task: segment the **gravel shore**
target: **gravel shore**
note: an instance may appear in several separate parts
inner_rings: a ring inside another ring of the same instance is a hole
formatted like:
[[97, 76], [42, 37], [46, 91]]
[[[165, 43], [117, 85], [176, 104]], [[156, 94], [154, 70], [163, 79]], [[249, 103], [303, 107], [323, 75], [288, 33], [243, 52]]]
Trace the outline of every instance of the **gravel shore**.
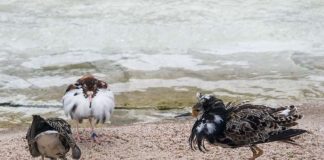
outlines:
[[[157, 123], [137, 124], [122, 126], [112, 126], [105, 128], [98, 128], [98, 132], [102, 142], [99, 144], [93, 143], [89, 140], [85, 140], [79, 144], [82, 151], [82, 159], [86, 160], [93, 159], [145, 159], [223, 159], [227, 160], [238, 159], [249, 159], [253, 153], [246, 147], [235, 149], [227, 149], [215, 146], [207, 145], [208, 152], [204, 153], [197, 151], [192, 151], [188, 144], [188, 138], [194, 119], [178, 119], [173, 121], [166, 121]], [[324, 134], [324, 104], [305, 104], [299, 109], [305, 116], [300, 122], [297, 128], [302, 128], [311, 132], [294, 139], [302, 146], [293, 145], [281, 142], [276, 142], [258, 145], [264, 150], [264, 154], [259, 158], [260, 160], [279, 159], [285, 160], [288, 159], [324, 159]], [[16, 160], [29, 159], [33, 159], [28, 152], [27, 143], [25, 139], [26, 128], [16, 128], [6, 129], [4, 128], [0, 130], [0, 159]], [[82, 136], [89, 137], [89, 133], [88, 129], [83, 129]], [[69, 153], [68, 159], [72, 159]]]

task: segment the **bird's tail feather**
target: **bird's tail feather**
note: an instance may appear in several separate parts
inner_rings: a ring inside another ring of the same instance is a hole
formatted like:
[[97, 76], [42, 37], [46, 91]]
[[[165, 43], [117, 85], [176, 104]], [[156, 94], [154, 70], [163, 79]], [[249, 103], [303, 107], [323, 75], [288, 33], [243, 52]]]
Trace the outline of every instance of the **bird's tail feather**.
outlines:
[[75, 159], [80, 159], [81, 155], [81, 151], [79, 147], [76, 145], [73, 147], [72, 148], [72, 158]]
[[276, 121], [279, 125], [285, 126], [288, 127], [293, 126], [299, 123], [295, 122], [299, 119], [303, 118], [303, 115], [298, 114], [294, 114], [296, 115], [293, 115], [285, 117], [278, 117]]
[[308, 132], [308, 131], [301, 129], [287, 129], [289, 130], [285, 130], [272, 135], [269, 137], [268, 142], [281, 140], [290, 139], [292, 137], [294, 137], [302, 134]]

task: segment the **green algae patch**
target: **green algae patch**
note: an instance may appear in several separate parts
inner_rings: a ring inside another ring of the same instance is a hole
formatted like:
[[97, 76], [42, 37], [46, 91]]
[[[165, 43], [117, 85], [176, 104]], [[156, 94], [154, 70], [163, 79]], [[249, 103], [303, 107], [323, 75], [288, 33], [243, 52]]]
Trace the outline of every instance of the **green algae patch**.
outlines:
[[5, 112], [1, 112], [0, 115], [2, 117], [0, 121], [0, 128], [7, 128], [22, 127], [26, 127], [28, 126], [30, 121], [31, 121], [31, 118], [25, 117], [24, 117], [22, 113], [15, 113]]
[[[150, 88], [144, 91], [125, 92], [115, 95], [116, 101], [116, 108], [123, 109], [148, 109], [148, 108], [152, 109], [163, 110], [178, 109], [182, 109], [187, 107], [191, 107], [197, 102], [196, 97], [196, 92], [201, 92], [205, 94], [213, 94], [213, 91], [201, 91], [200, 89], [192, 87], [186, 87], [180, 90], [176, 88], [165, 88], [162, 87], [158, 88]], [[253, 99], [253, 95], [245, 95], [238, 97], [224, 96], [219, 96], [215, 95], [224, 101], [224, 103], [231, 102], [237, 102], [249, 100]]]
[[185, 107], [190, 107], [196, 102], [196, 98], [195, 96], [198, 91], [198, 89], [194, 88], [188, 88], [184, 91], [175, 90], [174, 88], [150, 88], [144, 91], [124, 92], [117, 95], [115, 95], [117, 106], [117, 108], [130, 109], [143, 109], [148, 108], [161, 110], [174, 109], [181, 109]]

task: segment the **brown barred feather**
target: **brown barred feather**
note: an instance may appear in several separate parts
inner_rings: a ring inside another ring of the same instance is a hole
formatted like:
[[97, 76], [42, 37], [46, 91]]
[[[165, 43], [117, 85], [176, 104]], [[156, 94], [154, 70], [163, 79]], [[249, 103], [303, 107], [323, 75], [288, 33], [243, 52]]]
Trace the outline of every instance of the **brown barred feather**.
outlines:
[[[237, 148], [235, 147], [249, 146], [253, 153], [252, 159], [259, 157], [263, 153], [261, 149], [256, 146], [257, 144], [275, 141], [284, 141], [291, 142], [290, 138], [307, 132], [306, 130], [300, 129], [291, 129], [290, 127], [295, 126], [298, 120], [302, 118], [302, 115], [297, 112], [297, 108], [294, 106], [288, 106], [273, 108], [263, 105], [257, 105], [246, 103], [235, 104], [230, 102], [225, 105], [221, 99], [219, 99], [212, 95], [203, 95], [199, 93], [197, 96], [198, 102], [191, 108], [197, 117], [197, 121], [193, 125], [189, 139], [189, 143], [192, 149], [196, 149], [196, 144], [200, 151], [206, 150], [203, 143], [205, 140], [212, 144], [218, 145], [224, 147]], [[261, 153], [256, 154], [256, 150]]]
[[65, 92], [65, 93], [69, 91], [77, 88], [78, 87], [74, 84], [70, 84], [67, 88]]
[[60, 135], [60, 139], [63, 145], [69, 150], [70, 146], [72, 149], [72, 157], [75, 159], [79, 159], [81, 155], [81, 151], [74, 140], [73, 136], [72, 135], [71, 127], [65, 120], [58, 118], [51, 118], [45, 119], [41, 117], [38, 115], [33, 115], [33, 121], [31, 126], [28, 130], [26, 137], [27, 140], [29, 145], [29, 149], [32, 156], [35, 157], [40, 156], [40, 154], [37, 148], [37, 146], [34, 140], [35, 137], [40, 133], [49, 130], [53, 130], [57, 131]]
[[[262, 105], [243, 104], [241, 105], [232, 106], [229, 104], [227, 108], [229, 109], [228, 120], [226, 126], [225, 134], [227, 135], [227, 138], [229, 138], [236, 142], [239, 145], [261, 142], [265, 142], [270, 136], [269, 133], [277, 133], [281, 131], [286, 129], [286, 127], [290, 127], [297, 124], [296, 120], [301, 119], [302, 115], [298, 114], [294, 106], [284, 107], [272, 108]], [[279, 113], [287, 109], [291, 109], [289, 116], [285, 116]]]

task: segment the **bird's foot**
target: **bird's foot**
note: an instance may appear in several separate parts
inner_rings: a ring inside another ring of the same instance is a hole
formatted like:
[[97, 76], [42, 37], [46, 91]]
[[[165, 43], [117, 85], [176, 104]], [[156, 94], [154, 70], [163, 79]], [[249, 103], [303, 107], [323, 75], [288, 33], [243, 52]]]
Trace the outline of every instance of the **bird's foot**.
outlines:
[[100, 144], [100, 142], [98, 136], [95, 132], [92, 132], [91, 135], [91, 139], [96, 143]]
[[81, 141], [85, 139], [83, 138], [82, 138], [78, 133], [75, 138], [77, 142], [80, 142], [78, 143], [83, 142]]
[[80, 137], [76, 137], [76, 141], [80, 143], [81, 142], [82, 142], [81, 138]]

